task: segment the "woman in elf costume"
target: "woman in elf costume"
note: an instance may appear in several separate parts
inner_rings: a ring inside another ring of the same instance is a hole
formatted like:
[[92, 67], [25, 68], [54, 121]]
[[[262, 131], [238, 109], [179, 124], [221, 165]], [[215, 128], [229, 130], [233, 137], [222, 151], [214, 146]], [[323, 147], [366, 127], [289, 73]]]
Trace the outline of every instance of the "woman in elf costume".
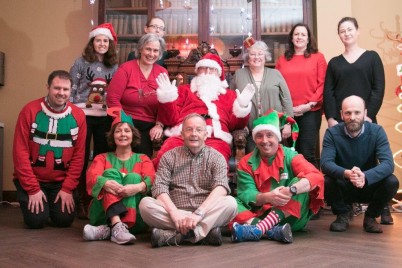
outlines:
[[140, 136], [139, 131], [135, 128], [131, 117], [126, 115], [121, 108], [115, 107], [108, 109], [108, 114], [115, 118], [110, 131], [107, 135], [109, 146], [114, 149], [114, 152], [105, 153], [97, 156], [89, 168], [87, 174], [87, 191], [93, 198], [90, 206], [89, 213], [90, 223], [85, 226], [83, 232], [83, 238], [86, 240], [102, 240], [109, 239], [118, 244], [126, 244], [131, 243], [135, 240], [135, 236], [130, 233], [137, 233], [143, 230], [145, 226], [138, 209], [140, 201], [150, 189], [154, 180], [155, 172], [152, 162], [146, 155], [134, 153], [132, 148], [140, 142]]

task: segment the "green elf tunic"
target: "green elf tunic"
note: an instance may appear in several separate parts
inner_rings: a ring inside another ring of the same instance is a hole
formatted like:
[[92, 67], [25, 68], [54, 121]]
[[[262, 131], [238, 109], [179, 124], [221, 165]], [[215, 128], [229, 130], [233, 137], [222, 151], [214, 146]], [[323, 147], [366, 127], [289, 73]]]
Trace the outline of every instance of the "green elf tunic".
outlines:
[[319, 209], [324, 203], [324, 179], [322, 174], [300, 154], [287, 147], [279, 145], [276, 155], [269, 159], [262, 159], [257, 148], [240, 160], [238, 167], [238, 179], [237, 192], [238, 214], [232, 222], [244, 223], [252, 218], [262, 219], [270, 212], [273, 207], [270, 203], [262, 206], [255, 206], [256, 198], [259, 193], [269, 192], [278, 187], [282, 186], [286, 187], [296, 183], [299, 179], [304, 178], [309, 180], [312, 191], [295, 195], [286, 205], [275, 208], [291, 215], [283, 220], [278, 224], [290, 223], [294, 231], [303, 229], [313, 214], [317, 213]]
[[[117, 202], [122, 201], [124, 205], [127, 209], [127, 213], [121, 218], [122, 222], [126, 223], [132, 233], [137, 233], [143, 231], [145, 225], [141, 217], [138, 207], [141, 200], [150, 190], [155, 176], [155, 171], [152, 162], [146, 155], [133, 153], [130, 159], [123, 161], [117, 158], [113, 152], [97, 155], [87, 172], [87, 190], [89, 195], [94, 196], [90, 206], [89, 214], [90, 224], [96, 226], [107, 224], [107, 220], [105, 212], [111, 205]], [[126, 197], [122, 197], [114, 195], [105, 191], [103, 187], [108, 180], [113, 180], [122, 185], [135, 184], [145, 182], [147, 187], [146, 193], [138, 193], [133, 196]]]

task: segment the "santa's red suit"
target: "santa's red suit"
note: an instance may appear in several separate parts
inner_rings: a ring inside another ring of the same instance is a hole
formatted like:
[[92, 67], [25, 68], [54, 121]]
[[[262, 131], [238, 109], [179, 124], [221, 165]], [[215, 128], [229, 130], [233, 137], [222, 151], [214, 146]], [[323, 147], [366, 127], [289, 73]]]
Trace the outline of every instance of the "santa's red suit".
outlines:
[[200, 94], [196, 82], [189, 85], [182, 85], [174, 92], [157, 92], [159, 104], [158, 109], [158, 120], [167, 127], [164, 133], [168, 138], [164, 143], [157, 156], [153, 161], [156, 169], [159, 162], [160, 157], [167, 151], [175, 147], [183, 145], [181, 134], [182, 121], [188, 114], [195, 113], [202, 115], [206, 120], [208, 133], [208, 137], [205, 143], [220, 152], [228, 161], [231, 154], [231, 149], [232, 137], [230, 133], [235, 130], [245, 128], [248, 123], [251, 104], [246, 107], [240, 105], [235, 91], [223, 87], [228, 84], [224, 78], [223, 69], [223, 64], [218, 56], [211, 54], [207, 54], [204, 58], [197, 63], [196, 68], [203, 67], [216, 67], [219, 72], [221, 82], [219, 91], [216, 96], [211, 98], [208, 94]]

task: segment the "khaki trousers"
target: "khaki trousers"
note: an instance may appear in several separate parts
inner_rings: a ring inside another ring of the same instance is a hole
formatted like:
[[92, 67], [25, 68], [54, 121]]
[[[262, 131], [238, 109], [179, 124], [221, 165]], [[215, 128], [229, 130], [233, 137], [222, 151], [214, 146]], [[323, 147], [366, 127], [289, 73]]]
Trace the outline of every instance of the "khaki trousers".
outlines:
[[[194, 230], [195, 238], [190, 240], [190, 242], [195, 243], [206, 237], [211, 229], [218, 227], [227, 225], [237, 214], [237, 204], [235, 199], [231, 196], [224, 196], [216, 199], [209, 207], [205, 208], [205, 216], [198, 224]], [[169, 215], [162, 205], [162, 203], [155, 199], [150, 197], [144, 197], [141, 201], [139, 207], [141, 215], [145, 223], [152, 227], [167, 230], [176, 230], [175, 226]], [[194, 211], [180, 210], [189, 215]]]

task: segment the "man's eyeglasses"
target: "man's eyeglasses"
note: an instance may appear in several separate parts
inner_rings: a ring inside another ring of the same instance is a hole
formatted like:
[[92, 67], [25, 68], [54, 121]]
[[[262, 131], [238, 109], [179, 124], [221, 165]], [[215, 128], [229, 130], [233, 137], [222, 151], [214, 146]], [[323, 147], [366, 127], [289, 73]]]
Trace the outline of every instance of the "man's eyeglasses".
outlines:
[[153, 30], [165, 31], [165, 27], [164, 26], [160, 26], [156, 25], [152, 24], [154, 25], [150, 25], [147, 27], [151, 28], [155, 29]]
[[200, 134], [206, 131], [204, 130], [206, 129], [200, 128], [185, 128], [184, 131], [186, 133], [191, 134], [195, 132], [195, 133]]

